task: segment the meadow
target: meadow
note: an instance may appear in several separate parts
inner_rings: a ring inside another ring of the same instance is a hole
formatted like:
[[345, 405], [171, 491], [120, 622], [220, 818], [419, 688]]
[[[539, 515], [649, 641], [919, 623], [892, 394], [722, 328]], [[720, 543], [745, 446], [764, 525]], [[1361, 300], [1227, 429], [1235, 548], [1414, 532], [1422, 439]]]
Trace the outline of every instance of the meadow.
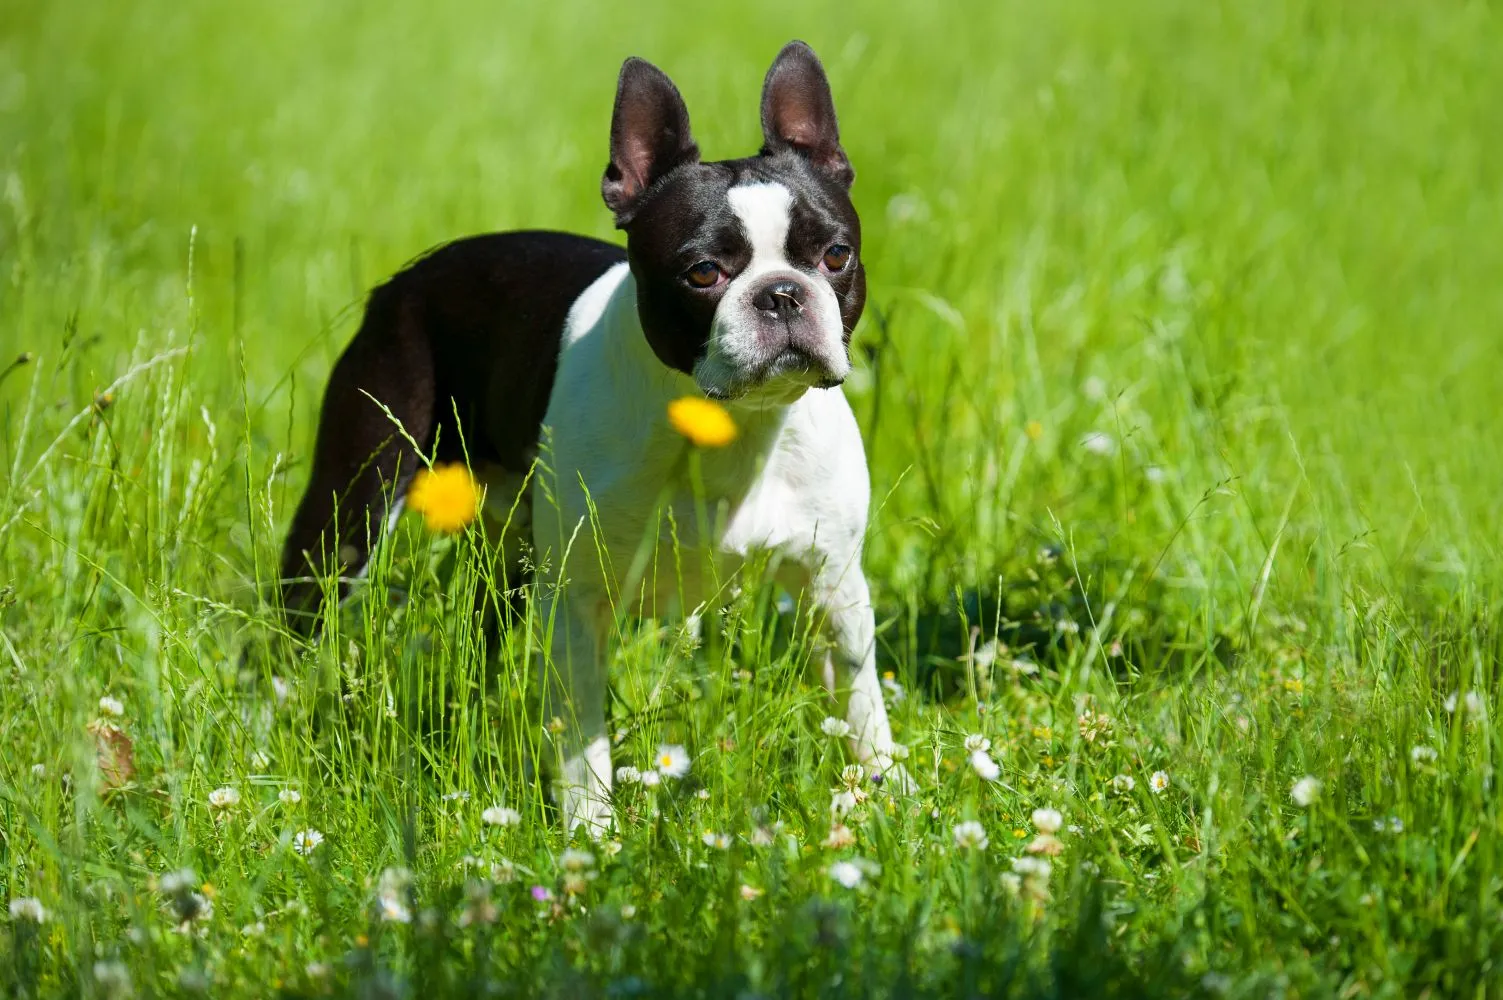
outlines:
[[[1483, 997], [1503, 994], [1503, 820], [1499, 805], [1503, 388], [1503, 19], [1490, 3], [1179, 2], [787, 3], [704, 9], [667, 4], [242, 4], [20, 0], [0, 6], [0, 893], [0, 980], [11, 996], [1101, 997]], [[754, 151], [760, 79], [780, 45], [799, 36], [825, 59], [852, 164], [871, 290], [848, 394], [868, 441], [875, 509], [866, 551], [889, 707], [919, 790], [897, 797], [854, 774], [820, 690], [804, 682], [810, 651], [796, 596], [748, 585], [698, 645], [671, 621], [636, 624], [613, 669], [616, 761], [657, 777], [624, 786], [609, 837], [566, 841], [534, 763], [550, 735], [535, 710], [529, 600], [500, 648], [488, 648], [470, 612], [475, 588], [498, 588], [479, 557], [483, 531], [439, 538], [408, 514], [365, 581], [311, 647], [289, 637], [272, 602], [280, 541], [307, 474], [318, 395], [371, 286], [432, 245], [475, 232], [540, 226], [615, 237], [599, 194], [615, 75], [625, 55], [648, 57], [677, 80], [708, 158]], [[658, 747], [684, 747], [686, 772], [657, 776]]]

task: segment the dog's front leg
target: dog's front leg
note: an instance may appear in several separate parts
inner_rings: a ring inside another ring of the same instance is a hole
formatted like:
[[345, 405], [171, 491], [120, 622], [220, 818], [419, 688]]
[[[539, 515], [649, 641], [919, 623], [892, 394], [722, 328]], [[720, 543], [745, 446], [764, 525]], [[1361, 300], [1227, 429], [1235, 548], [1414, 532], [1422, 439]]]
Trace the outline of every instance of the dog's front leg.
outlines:
[[859, 566], [852, 566], [837, 576], [818, 573], [813, 586], [817, 612], [823, 615], [828, 646], [823, 657], [822, 681], [838, 702], [844, 701], [844, 716], [851, 729], [850, 738], [857, 758], [899, 790], [912, 791], [913, 783], [903, 766], [894, 763], [891, 756], [893, 741], [875, 662], [875, 620], [868, 585]]
[[610, 826], [612, 774], [609, 736], [607, 731], [605, 657], [609, 618], [598, 602], [567, 597], [555, 598], [556, 615], [550, 648], [552, 661], [546, 664], [544, 716], [553, 732], [558, 755], [557, 789], [566, 831], [583, 824], [592, 836], [599, 837]]

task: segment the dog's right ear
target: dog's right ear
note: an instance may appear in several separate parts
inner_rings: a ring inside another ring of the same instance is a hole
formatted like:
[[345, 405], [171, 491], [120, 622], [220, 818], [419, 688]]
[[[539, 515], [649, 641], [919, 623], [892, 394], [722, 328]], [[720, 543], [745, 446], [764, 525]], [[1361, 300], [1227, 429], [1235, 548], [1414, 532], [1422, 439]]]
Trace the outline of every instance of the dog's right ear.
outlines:
[[605, 203], [615, 214], [618, 227], [628, 224], [642, 195], [660, 178], [679, 166], [699, 161], [699, 150], [691, 134], [688, 113], [682, 98], [672, 81], [659, 69], [646, 61], [633, 57], [625, 60], [620, 73], [611, 126], [610, 161], [602, 180], [602, 193]]

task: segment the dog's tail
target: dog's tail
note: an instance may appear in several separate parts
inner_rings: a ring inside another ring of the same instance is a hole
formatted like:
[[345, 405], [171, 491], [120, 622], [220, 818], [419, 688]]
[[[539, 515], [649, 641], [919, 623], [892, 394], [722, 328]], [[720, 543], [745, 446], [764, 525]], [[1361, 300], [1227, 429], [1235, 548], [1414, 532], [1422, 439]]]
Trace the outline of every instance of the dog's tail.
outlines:
[[434, 358], [419, 299], [406, 290], [400, 276], [371, 292], [360, 329], [333, 368], [322, 403], [309, 485], [297, 509], [281, 557], [281, 595], [289, 626], [298, 634], [309, 635], [316, 626], [325, 581], [337, 573], [339, 598], [347, 593], [349, 579], [363, 574], [374, 546], [400, 509], [408, 485], [420, 465], [419, 452], [431, 450], [436, 423]]

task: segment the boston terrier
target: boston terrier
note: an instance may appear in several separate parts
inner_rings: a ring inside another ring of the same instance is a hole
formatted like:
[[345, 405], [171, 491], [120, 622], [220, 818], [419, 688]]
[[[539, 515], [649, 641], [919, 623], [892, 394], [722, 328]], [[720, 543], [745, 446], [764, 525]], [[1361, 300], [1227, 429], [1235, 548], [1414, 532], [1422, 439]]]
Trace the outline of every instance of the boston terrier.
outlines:
[[[294, 516], [282, 561], [283, 601], [294, 627], [310, 632], [325, 578], [359, 576], [380, 533], [393, 522], [420, 458], [468, 461], [486, 487], [486, 508], [528, 510], [545, 641], [544, 719], [556, 719], [556, 785], [565, 824], [597, 834], [609, 825], [613, 774], [605, 708], [610, 644], [625, 615], [693, 614], [714, 602], [743, 563], [753, 558], [813, 611], [822, 642], [814, 668], [843, 709], [853, 752], [871, 771], [904, 788], [910, 779], [890, 758], [891, 735], [874, 661], [874, 616], [861, 559], [869, 505], [868, 472], [857, 422], [839, 387], [851, 371], [850, 340], [866, 300], [860, 223], [848, 193], [855, 175], [841, 144], [827, 74], [809, 46], [795, 41], [781, 50], [766, 76], [761, 101], [762, 148], [750, 158], [703, 163], [680, 92], [663, 72], [642, 59], [627, 59], [619, 75], [602, 194], [627, 247], [556, 232], [514, 232], [466, 238], [436, 250], [372, 291], [360, 329], [332, 371], [322, 405], [309, 486]], [[669, 403], [684, 396], [708, 397], [727, 408], [739, 431], [732, 444], [686, 458], [689, 446], [664, 416]]]

